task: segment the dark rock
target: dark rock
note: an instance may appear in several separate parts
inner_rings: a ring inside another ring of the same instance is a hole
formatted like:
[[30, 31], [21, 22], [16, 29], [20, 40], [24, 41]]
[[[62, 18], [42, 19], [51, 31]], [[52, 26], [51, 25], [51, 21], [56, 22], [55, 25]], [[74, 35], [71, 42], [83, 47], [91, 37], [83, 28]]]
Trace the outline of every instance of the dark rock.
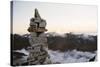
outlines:
[[88, 61], [90, 62], [95, 61], [95, 56]]

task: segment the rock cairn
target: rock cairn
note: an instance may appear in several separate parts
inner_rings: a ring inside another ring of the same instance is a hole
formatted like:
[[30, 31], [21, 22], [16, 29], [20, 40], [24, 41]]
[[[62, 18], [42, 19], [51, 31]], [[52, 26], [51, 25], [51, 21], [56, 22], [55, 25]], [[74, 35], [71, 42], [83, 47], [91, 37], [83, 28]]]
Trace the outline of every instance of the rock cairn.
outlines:
[[31, 18], [30, 21], [30, 27], [28, 28], [28, 32], [30, 32], [29, 43], [30, 41], [31, 46], [29, 51], [30, 53], [28, 59], [29, 65], [33, 65], [44, 64], [50, 64], [51, 63], [50, 58], [47, 51], [48, 49], [47, 39], [44, 33], [44, 32], [48, 30], [44, 28], [46, 27], [46, 21], [40, 17], [40, 16], [37, 9], [35, 9], [35, 11], [34, 18]]

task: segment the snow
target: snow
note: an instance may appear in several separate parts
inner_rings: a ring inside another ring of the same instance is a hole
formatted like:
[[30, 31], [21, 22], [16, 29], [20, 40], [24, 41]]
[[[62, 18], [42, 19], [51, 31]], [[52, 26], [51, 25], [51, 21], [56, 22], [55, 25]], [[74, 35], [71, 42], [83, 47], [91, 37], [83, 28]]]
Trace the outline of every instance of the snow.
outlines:
[[[91, 52], [84, 52], [75, 50], [63, 52], [57, 51], [48, 50], [48, 54], [50, 55], [50, 58], [53, 63], [58, 63], [56, 62], [63, 63], [74, 63], [83, 62], [87, 62], [92, 58], [95, 56], [96, 56], [97, 51]], [[27, 60], [29, 53], [27, 50], [23, 49], [19, 50], [16, 50], [16, 52], [20, 52], [25, 54], [28, 56], [23, 56], [23, 59], [26, 60]], [[97, 59], [97, 58], [96, 57], [96, 59]]]
[[14, 51], [17, 52], [24, 53], [25, 55], [29, 55], [29, 52], [23, 48], [24, 49]]
[[91, 33], [87, 32], [89, 33], [84, 32], [86, 33], [79, 32], [75, 33], [74, 31], [73, 34], [80, 34], [91, 35], [96, 36], [97, 34], [97, 32], [89, 32]]
[[51, 58], [52, 62], [57, 63], [55, 62], [66, 63], [71, 63], [84, 62], [88, 62], [89, 60], [90, 59], [94, 57], [95, 55], [96, 57], [96, 51], [95, 53], [87, 52], [83, 52], [75, 50], [65, 52], [55, 51], [49, 50], [48, 52], [50, 56], [50, 60]]

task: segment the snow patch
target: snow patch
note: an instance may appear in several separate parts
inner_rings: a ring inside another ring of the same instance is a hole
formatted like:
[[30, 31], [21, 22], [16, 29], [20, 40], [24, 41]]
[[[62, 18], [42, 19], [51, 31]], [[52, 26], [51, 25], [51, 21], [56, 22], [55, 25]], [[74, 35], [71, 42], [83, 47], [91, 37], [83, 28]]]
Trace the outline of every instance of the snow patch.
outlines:
[[17, 52], [24, 53], [25, 55], [29, 55], [29, 52], [23, 48], [24, 49], [14, 51]]
[[[95, 56], [96, 56], [97, 52], [98, 51], [90, 52], [84, 52], [75, 50], [63, 52], [57, 51], [48, 50], [48, 54], [50, 55], [50, 58], [53, 63], [58, 63], [56, 62], [63, 63], [72, 63], [83, 62], [87, 62], [92, 58]], [[28, 56], [24, 56], [23, 59], [26, 60], [27, 60], [29, 53], [27, 50], [23, 49], [19, 50], [16, 50], [16, 52], [18, 52], [26, 54]], [[97, 60], [97, 56], [96, 58], [95, 62]]]
[[87, 52], [83, 52], [75, 50], [64, 52], [55, 51], [49, 50], [48, 52], [50, 56], [50, 60], [51, 58], [52, 62], [57, 63], [55, 62], [66, 63], [70, 63], [83, 62], [88, 62], [89, 60], [90, 59], [94, 57], [95, 55], [96, 57], [96, 53]]

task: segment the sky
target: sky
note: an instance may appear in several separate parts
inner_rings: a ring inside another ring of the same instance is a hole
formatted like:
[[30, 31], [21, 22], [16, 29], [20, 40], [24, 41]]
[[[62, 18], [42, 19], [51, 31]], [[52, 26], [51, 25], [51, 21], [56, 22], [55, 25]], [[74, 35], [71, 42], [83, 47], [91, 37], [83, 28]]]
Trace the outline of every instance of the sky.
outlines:
[[78, 33], [76, 32], [89, 33], [96, 33], [97, 31], [97, 6], [93, 5], [80, 5], [60, 3], [51, 3], [41, 2], [25, 1], [14, 1], [13, 4], [13, 19], [12, 17], [13, 21], [13, 33], [22, 34], [30, 33], [27, 30], [29, 26], [30, 20], [33, 16], [34, 18], [34, 9], [37, 8], [41, 17], [42, 18], [46, 20], [47, 24], [46, 29], [48, 29], [47, 33], [48, 32], [53, 32], [62, 33], [73, 32]]

